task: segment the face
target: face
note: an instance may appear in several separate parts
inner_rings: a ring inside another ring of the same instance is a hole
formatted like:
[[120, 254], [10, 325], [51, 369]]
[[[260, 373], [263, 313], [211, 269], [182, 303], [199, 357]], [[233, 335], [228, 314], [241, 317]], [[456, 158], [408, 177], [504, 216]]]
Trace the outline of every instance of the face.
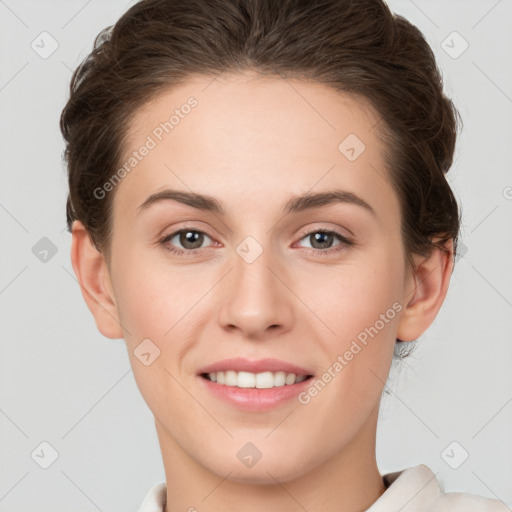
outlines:
[[138, 112], [128, 132], [126, 160], [138, 150], [137, 163], [115, 187], [110, 270], [111, 285], [137, 385], [154, 415], [163, 454], [186, 460], [206, 470], [237, 481], [255, 482], [286, 481], [297, 477], [355, 446], [371, 448], [381, 393], [391, 365], [400, 312], [407, 298], [408, 280], [403, 253], [399, 200], [388, 180], [381, 143], [376, 132], [378, 117], [362, 102], [318, 84], [243, 74], [195, 79], [158, 97]]

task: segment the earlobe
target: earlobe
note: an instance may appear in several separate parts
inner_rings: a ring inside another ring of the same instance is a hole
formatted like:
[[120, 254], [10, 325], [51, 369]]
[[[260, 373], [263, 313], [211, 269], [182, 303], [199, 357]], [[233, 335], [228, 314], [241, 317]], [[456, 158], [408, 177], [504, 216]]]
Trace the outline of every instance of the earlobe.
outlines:
[[74, 221], [72, 231], [71, 259], [73, 268], [86, 303], [94, 317], [97, 328], [106, 338], [118, 339], [123, 337], [123, 331], [120, 323], [114, 295], [107, 266], [103, 254], [97, 250], [83, 224], [79, 221]]
[[444, 246], [445, 250], [435, 247], [429, 257], [415, 257], [416, 270], [412, 271], [406, 283], [403, 299], [405, 306], [400, 319], [396, 337], [403, 341], [414, 341], [432, 324], [442, 305], [446, 296], [453, 268], [453, 240], [450, 239]]

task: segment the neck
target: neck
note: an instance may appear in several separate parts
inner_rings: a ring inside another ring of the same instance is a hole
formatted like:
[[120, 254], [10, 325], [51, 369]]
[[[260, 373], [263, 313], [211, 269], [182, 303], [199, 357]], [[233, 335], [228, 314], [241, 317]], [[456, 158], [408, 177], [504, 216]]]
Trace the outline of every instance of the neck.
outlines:
[[218, 475], [199, 464], [180, 448], [170, 435], [159, 422], [155, 421], [163, 458], [167, 487], [167, 505], [164, 512], [188, 511], [193, 512], [203, 511], [218, 512], [233, 510], [240, 512], [254, 512], [264, 510], [285, 510], [289, 512], [340, 512], [364, 512], [383, 494], [386, 489], [376, 463], [375, 452], [375, 443], [378, 406], [370, 415], [367, 421], [350, 443], [316, 466], [292, 480], [281, 482], [272, 477], [272, 468], [268, 470], [268, 483], [256, 484], [230, 480], [228, 475]]

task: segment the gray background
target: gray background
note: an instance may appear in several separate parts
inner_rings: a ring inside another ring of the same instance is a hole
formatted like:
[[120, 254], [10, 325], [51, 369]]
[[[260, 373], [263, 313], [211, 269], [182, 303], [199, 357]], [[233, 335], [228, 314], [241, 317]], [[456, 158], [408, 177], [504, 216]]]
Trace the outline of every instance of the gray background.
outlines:
[[[91, 49], [94, 37], [104, 27], [114, 23], [132, 2], [88, 0], [58, 1], [0, 0], [0, 218], [1, 232], [0, 299], [1, 335], [0, 374], [0, 511], [136, 511], [150, 486], [165, 479], [152, 417], [135, 384], [123, 340], [107, 340], [98, 331], [82, 297], [70, 263], [70, 236], [65, 227], [66, 174], [61, 155], [64, 147], [57, 124], [67, 97], [71, 72]], [[383, 398], [377, 443], [378, 464], [382, 474], [425, 462], [444, 484], [445, 491], [466, 491], [500, 499], [512, 506], [512, 346], [511, 339], [512, 323], [512, 170], [512, 0], [447, 1], [443, 0], [392, 0], [389, 6], [420, 27], [433, 48], [444, 76], [446, 91], [460, 110], [465, 124], [449, 179], [463, 208], [462, 240], [465, 252], [457, 263], [446, 302], [431, 328], [421, 337], [414, 355], [390, 375], [388, 396]], [[53, 44], [46, 30], [59, 46], [50, 56], [40, 54]], [[51, 462], [51, 449], [59, 455], [46, 470], [40, 466]]]

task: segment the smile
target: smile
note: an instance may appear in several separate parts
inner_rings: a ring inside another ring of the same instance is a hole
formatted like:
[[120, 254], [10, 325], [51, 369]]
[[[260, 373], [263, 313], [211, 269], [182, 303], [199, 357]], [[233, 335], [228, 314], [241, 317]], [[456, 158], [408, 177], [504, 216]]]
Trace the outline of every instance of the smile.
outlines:
[[243, 371], [228, 370], [201, 374], [202, 377], [214, 383], [227, 386], [242, 388], [253, 388], [264, 389], [287, 386], [299, 383], [311, 377], [311, 375], [297, 375], [294, 373], [287, 373], [283, 371], [272, 372], [266, 371], [259, 373], [254, 373]]

